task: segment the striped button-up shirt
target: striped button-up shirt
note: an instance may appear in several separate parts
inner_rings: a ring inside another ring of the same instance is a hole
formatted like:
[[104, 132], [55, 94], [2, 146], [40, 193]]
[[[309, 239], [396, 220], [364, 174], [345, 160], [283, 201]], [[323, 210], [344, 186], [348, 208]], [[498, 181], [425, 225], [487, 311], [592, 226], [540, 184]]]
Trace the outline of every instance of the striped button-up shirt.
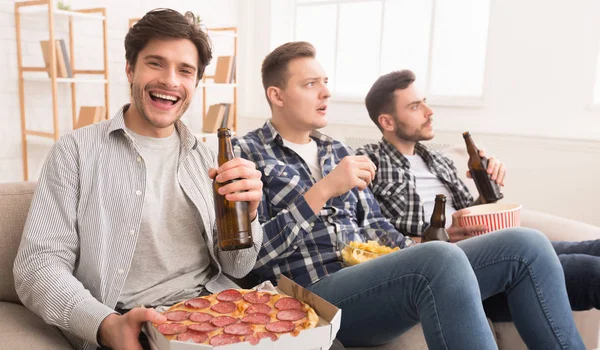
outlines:
[[[380, 142], [366, 145], [356, 150], [357, 154], [367, 155], [377, 167], [376, 175], [370, 186], [372, 191], [380, 205], [382, 212], [399, 231], [405, 234], [419, 237], [428, 225], [429, 218], [425, 218], [423, 205], [417, 191], [415, 176], [410, 171], [410, 161], [403, 155], [390, 143], [383, 138]], [[423, 145], [418, 142], [415, 146], [415, 153], [423, 158], [430, 170], [448, 189], [452, 195], [452, 202], [456, 210], [468, 207], [472, 204], [473, 199], [467, 187], [458, 177], [456, 168], [451, 160], [438, 152], [429, 150]]]
[[[113, 119], [80, 129], [64, 136], [54, 145], [46, 160], [32, 203], [14, 268], [16, 290], [23, 304], [40, 316], [49, 324], [59, 327], [76, 348], [94, 350], [97, 346], [97, 331], [102, 320], [114, 311], [120, 292], [124, 285], [133, 256], [141, 222], [146, 184], [146, 172], [144, 161], [131, 138], [124, 132], [124, 106]], [[239, 278], [246, 275], [254, 266], [262, 239], [261, 225], [255, 220], [252, 227], [255, 247], [249, 249], [227, 252], [219, 251], [214, 237], [216, 230], [212, 183], [207, 170], [217, 165], [216, 155], [196, 138], [181, 121], [175, 123], [181, 139], [177, 178], [178, 182], [197, 210], [205, 228], [204, 238], [207, 244], [214, 274], [205, 287], [212, 293], [235, 286], [223, 273]]]
[[[382, 215], [375, 199], [369, 189], [360, 191], [355, 188], [340, 196], [329, 199], [318, 214], [314, 213], [304, 198], [304, 193], [314, 185], [315, 181], [307, 165], [301, 157], [284, 145], [281, 137], [268, 120], [263, 127], [233, 141], [236, 153], [254, 162], [263, 173], [263, 198], [259, 207], [258, 216], [263, 228], [264, 240], [254, 272], [264, 280], [275, 281], [279, 275], [283, 274], [300, 284], [306, 286], [342, 268], [340, 252], [337, 246], [337, 237], [343, 232], [360, 234], [364, 239], [375, 239], [379, 237], [403, 248], [412, 242], [397, 232], [393, 227]], [[351, 150], [345, 145], [317, 132], [313, 132], [311, 136], [318, 146], [318, 155], [323, 177], [330, 173], [333, 169], [344, 157], [352, 154]]]

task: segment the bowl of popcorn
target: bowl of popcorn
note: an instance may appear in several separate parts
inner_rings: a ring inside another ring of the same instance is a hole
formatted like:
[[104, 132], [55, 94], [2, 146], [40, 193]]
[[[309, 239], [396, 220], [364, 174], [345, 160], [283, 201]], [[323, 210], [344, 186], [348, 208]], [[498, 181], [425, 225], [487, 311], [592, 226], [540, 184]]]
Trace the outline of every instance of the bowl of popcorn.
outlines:
[[393, 243], [393, 239], [387, 235], [379, 237], [375, 235], [366, 235], [364, 236], [358, 232], [353, 232], [347, 233], [338, 234], [337, 244], [342, 256], [343, 261], [347, 267], [359, 264], [393, 252], [401, 249]]
[[474, 234], [479, 235], [507, 228], [516, 227], [520, 227], [520, 216], [522, 205], [518, 204], [500, 203], [492, 203], [479, 205], [466, 208], [471, 212], [462, 216], [459, 221], [460, 226], [464, 227], [478, 225], [485, 225], [488, 229], [481, 232], [477, 232]]

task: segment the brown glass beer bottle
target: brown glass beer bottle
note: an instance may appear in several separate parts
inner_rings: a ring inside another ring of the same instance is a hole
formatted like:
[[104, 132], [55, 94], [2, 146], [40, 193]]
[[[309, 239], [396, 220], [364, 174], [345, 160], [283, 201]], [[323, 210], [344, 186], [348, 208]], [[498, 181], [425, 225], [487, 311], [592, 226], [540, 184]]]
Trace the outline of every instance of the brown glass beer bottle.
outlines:
[[445, 211], [446, 196], [442, 194], [436, 195], [435, 204], [434, 210], [431, 217], [429, 225], [423, 233], [421, 242], [424, 243], [430, 241], [444, 241], [449, 242], [449, 237], [445, 227], [446, 222]]
[[[231, 202], [218, 193], [218, 189], [232, 182], [219, 183], [215, 179], [213, 184], [216, 220], [219, 248], [224, 251], [248, 248], [253, 245], [248, 207], [248, 203], [239, 201]], [[218, 162], [219, 166], [235, 158], [231, 141], [231, 134], [229, 128], [220, 128], [218, 131]]]
[[503, 194], [501, 192], [500, 187], [496, 182], [492, 180], [487, 172], [488, 162], [487, 158], [479, 156], [479, 151], [468, 131], [463, 133], [469, 156], [468, 167], [473, 179], [475, 183], [481, 199], [485, 203], [493, 203], [503, 198]]

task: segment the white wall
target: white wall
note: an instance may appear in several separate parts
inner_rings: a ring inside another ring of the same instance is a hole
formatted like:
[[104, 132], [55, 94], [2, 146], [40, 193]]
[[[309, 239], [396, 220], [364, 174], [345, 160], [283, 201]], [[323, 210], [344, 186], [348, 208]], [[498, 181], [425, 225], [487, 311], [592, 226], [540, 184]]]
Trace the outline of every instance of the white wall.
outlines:
[[[75, 9], [103, 7], [107, 8], [108, 26], [108, 48], [110, 81], [110, 111], [111, 115], [129, 100], [129, 89], [124, 70], [125, 65], [124, 38], [127, 32], [129, 18], [139, 18], [151, 9], [167, 6], [181, 12], [189, 10], [199, 15], [207, 27], [238, 25], [239, 11], [238, 0], [172, 0], [168, 2], [153, 0], [137, 2], [110, 0], [66, 0]], [[14, 17], [14, 0], [0, 0], [0, 67], [2, 72], [2, 83], [0, 87], [0, 103], [2, 107], [0, 115], [0, 182], [22, 181], [22, 172], [19, 103], [17, 73], [16, 36]], [[100, 21], [88, 21], [76, 20], [75, 25], [75, 60], [77, 68], [98, 69], [102, 68], [102, 27]], [[52, 131], [52, 117], [51, 90], [49, 82], [25, 82], [27, 128], [48, 132]], [[44, 15], [22, 16], [23, 60], [24, 65], [44, 66], [39, 41], [48, 39], [47, 20]], [[52, 143], [51, 139], [29, 137], [29, 169], [30, 179], [35, 180], [42, 166], [44, 157]], [[62, 134], [71, 130], [71, 100], [70, 85], [59, 85], [59, 96], [60, 130]], [[79, 84], [77, 92], [78, 105], [104, 105], [103, 86], [99, 84]], [[185, 118], [188, 124], [200, 132], [201, 123], [201, 97], [199, 92]], [[220, 54], [232, 54], [232, 39], [213, 38], [215, 57]], [[56, 37], [68, 39], [68, 23], [64, 16], [56, 19]], [[219, 92], [208, 92], [209, 103], [214, 94], [223, 95]], [[209, 74], [215, 69], [213, 65], [206, 69]], [[228, 100], [228, 96], [219, 96], [215, 99]]]
[[[504, 0], [492, 2], [487, 58], [484, 104], [483, 108], [467, 108], [434, 106], [437, 142], [462, 144], [461, 132], [471, 130], [480, 145], [507, 163], [508, 169], [506, 192], [508, 198], [521, 203], [529, 209], [539, 210], [580, 220], [600, 226], [600, 217], [596, 213], [596, 198], [600, 198], [600, 186], [597, 179], [600, 174], [600, 109], [590, 108], [600, 40], [600, 2], [592, 0], [555, 1], [537, 0]], [[254, 40], [261, 40], [261, 46], [254, 49], [247, 65], [259, 68], [263, 58], [272, 48], [292, 38], [291, 21], [284, 13], [291, 0], [258, 0], [252, 2], [255, 7], [263, 6], [262, 12], [274, 14], [272, 22], [262, 21], [254, 24]], [[336, 101], [333, 95], [329, 110], [330, 125], [323, 131], [339, 139], [349, 136], [378, 137], [379, 132], [372, 124], [361, 101], [352, 103]], [[262, 125], [269, 113], [260, 82], [260, 76], [256, 74], [243, 82], [247, 98], [253, 102], [241, 108], [240, 134]], [[270, 38], [270, 45], [264, 44]]]

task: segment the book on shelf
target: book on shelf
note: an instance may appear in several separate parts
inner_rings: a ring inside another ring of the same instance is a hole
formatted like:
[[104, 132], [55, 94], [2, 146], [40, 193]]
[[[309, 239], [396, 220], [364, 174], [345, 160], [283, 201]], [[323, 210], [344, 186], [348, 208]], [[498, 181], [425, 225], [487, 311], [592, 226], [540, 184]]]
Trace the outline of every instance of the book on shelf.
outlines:
[[202, 128], [203, 132], [208, 133], [216, 133], [221, 126], [224, 118], [225, 112], [225, 108], [223, 104], [215, 104], [210, 106], [203, 122], [203, 126]]
[[221, 128], [227, 128], [231, 130], [233, 129], [234, 115], [234, 108], [232, 104], [228, 103], [223, 103], [222, 105], [224, 108], [223, 119], [221, 123]]
[[80, 109], [78, 118], [76, 123], [73, 130], [75, 130], [88, 125], [94, 124], [106, 118], [106, 110], [104, 106], [81, 106]]
[[[70, 62], [67, 50], [65, 41], [62, 39], [55, 40], [56, 56], [56, 70], [58, 78], [68, 78], [73, 76], [72, 72], [72, 68]], [[45, 65], [48, 70], [48, 75], [51, 76], [50, 66], [52, 58], [51, 53], [50, 40], [41, 40], [40, 43], [45, 64]]]
[[234, 75], [235, 61], [235, 56], [218, 56], [217, 60], [214, 77], [214, 83], [228, 84], [233, 82]]

